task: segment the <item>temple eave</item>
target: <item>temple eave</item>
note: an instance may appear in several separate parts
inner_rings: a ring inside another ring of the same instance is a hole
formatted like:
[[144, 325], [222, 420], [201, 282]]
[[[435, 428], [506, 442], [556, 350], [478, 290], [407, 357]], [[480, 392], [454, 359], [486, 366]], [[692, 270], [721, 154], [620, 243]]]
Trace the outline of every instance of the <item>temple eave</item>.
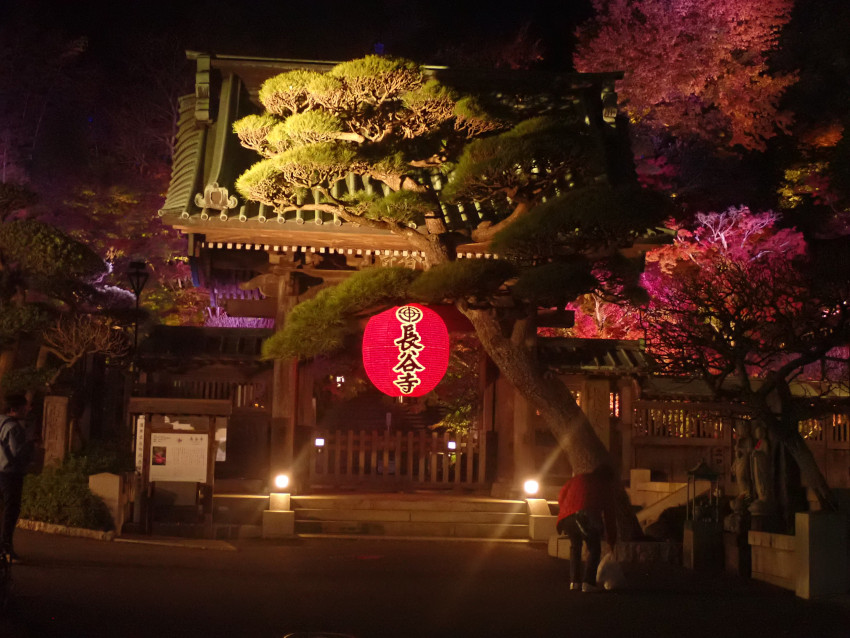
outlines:
[[[247, 249], [253, 249], [257, 246], [279, 247], [302, 246], [350, 251], [367, 250], [372, 252], [389, 250], [396, 251], [418, 252], [416, 248], [404, 238], [390, 233], [381, 233], [348, 225], [344, 231], [301, 230], [304, 226], [290, 230], [278, 228], [266, 230], [254, 224], [249, 227], [243, 223], [241, 227], [215, 228], [201, 225], [173, 223], [172, 227], [186, 234], [202, 235], [206, 247], [216, 247], [220, 243], [222, 248], [237, 248], [243, 246]], [[488, 246], [484, 243], [459, 244], [457, 252], [463, 256], [469, 257], [489, 255]]]

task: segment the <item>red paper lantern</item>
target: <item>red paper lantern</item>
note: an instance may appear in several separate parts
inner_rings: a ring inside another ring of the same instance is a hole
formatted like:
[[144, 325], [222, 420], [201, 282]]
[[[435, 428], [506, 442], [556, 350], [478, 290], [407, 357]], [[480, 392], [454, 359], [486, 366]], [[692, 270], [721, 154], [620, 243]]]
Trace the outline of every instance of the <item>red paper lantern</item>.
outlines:
[[422, 396], [435, 388], [446, 372], [449, 358], [449, 339], [447, 327], [441, 317], [433, 311], [417, 304], [409, 304], [388, 310], [372, 317], [367, 324], [363, 339], [363, 357], [364, 367], [369, 378], [380, 391], [391, 396]]

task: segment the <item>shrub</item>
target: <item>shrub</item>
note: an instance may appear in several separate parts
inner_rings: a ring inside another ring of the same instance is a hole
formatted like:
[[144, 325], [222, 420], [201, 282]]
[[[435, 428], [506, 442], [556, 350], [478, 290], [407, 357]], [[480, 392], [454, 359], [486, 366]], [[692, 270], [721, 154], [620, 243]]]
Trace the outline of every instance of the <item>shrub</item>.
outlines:
[[22, 518], [43, 522], [82, 528], [108, 531], [114, 527], [110, 512], [102, 500], [89, 490], [87, 482], [87, 475], [69, 471], [62, 467], [46, 468], [41, 474], [27, 476], [24, 485], [21, 514]]
[[88, 475], [104, 472], [122, 472], [132, 468], [132, 459], [120, 444], [108, 442], [90, 446], [84, 452], [69, 456], [61, 466], [45, 468], [40, 474], [27, 475], [24, 485], [21, 514], [22, 518], [49, 523], [105, 531], [111, 530], [114, 526], [110, 511], [101, 499], [88, 489]]
[[62, 467], [70, 471], [82, 474], [86, 480], [89, 475], [103, 472], [118, 473], [132, 471], [134, 467], [130, 443], [122, 439], [91, 442], [80, 452], [68, 456], [63, 463]]

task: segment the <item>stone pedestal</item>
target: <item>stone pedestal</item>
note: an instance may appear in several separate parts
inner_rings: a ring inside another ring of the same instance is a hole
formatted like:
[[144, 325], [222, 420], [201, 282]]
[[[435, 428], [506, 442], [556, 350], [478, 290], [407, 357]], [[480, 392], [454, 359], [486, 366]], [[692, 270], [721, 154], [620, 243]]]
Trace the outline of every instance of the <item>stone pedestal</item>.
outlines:
[[91, 492], [102, 499], [111, 513], [116, 533], [120, 534], [125, 521], [130, 520], [131, 516], [130, 506], [131, 502], [131, 495], [133, 490], [132, 475], [123, 475], [108, 473], [100, 473], [89, 476], [89, 488]]
[[556, 529], [557, 515], [551, 514], [547, 499], [538, 499], [530, 498], [526, 499], [528, 510], [529, 539], [535, 541], [544, 541], [557, 533]]
[[290, 493], [272, 493], [270, 496], [270, 509], [264, 511], [262, 519], [262, 538], [286, 538], [294, 536], [294, 529], [295, 515], [294, 511], [290, 510]]
[[795, 582], [797, 569], [796, 564], [795, 537], [791, 535], [771, 533], [751, 529], [748, 533], [748, 541], [751, 547], [751, 577], [776, 586], [793, 590]]
[[757, 500], [749, 505], [748, 511], [750, 515], [750, 524], [752, 530], [766, 532], [779, 532], [783, 531], [777, 512], [777, 508], [773, 503], [763, 500]]
[[567, 536], [553, 535], [548, 538], [547, 552], [549, 556], [556, 558], [569, 560], [570, 554], [571, 542]]
[[751, 576], [752, 565], [751, 550], [748, 540], [748, 535], [746, 529], [742, 532], [723, 532], [724, 557], [725, 571], [728, 573], [737, 575], [746, 578]]
[[48, 396], [44, 398], [43, 411], [42, 438], [44, 449], [44, 465], [60, 465], [70, 448], [69, 433], [68, 397], [60, 396]]
[[290, 509], [291, 498], [289, 493], [271, 493], [269, 496], [269, 510], [274, 511], [289, 511]]
[[718, 523], [714, 522], [692, 521], [685, 521], [683, 547], [683, 566], [690, 569], [701, 571], [720, 571], [723, 566], [723, 546], [722, 531]]
[[274, 538], [286, 538], [294, 536], [294, 527], [295, 513], [292, 511], [279, 511], [267, 510], [263, 512], [262, 527], [262, 537], [267, 539]]
[[823, 512], [796, 513], [795, 523], [796, 595], [806, 599], [828, 595], [848, 593], [848, 552], [847, 521], [845, 515]]

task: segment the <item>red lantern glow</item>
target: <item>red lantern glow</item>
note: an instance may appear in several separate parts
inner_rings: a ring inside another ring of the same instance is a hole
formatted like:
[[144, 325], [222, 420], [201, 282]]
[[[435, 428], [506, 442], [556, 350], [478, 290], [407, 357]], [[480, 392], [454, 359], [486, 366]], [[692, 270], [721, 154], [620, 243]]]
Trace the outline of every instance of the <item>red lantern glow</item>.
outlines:
[[409, 304], [388, 310], [372, 317], [367, 324], [363, 340], [363, 357], [364, 367], [369, 378], [380, 391], [391, 396], [422, 396], [435, 388], [446, 372], [449, 358], [449, 340], [447, 326], [436, 312], [416, 304]]

